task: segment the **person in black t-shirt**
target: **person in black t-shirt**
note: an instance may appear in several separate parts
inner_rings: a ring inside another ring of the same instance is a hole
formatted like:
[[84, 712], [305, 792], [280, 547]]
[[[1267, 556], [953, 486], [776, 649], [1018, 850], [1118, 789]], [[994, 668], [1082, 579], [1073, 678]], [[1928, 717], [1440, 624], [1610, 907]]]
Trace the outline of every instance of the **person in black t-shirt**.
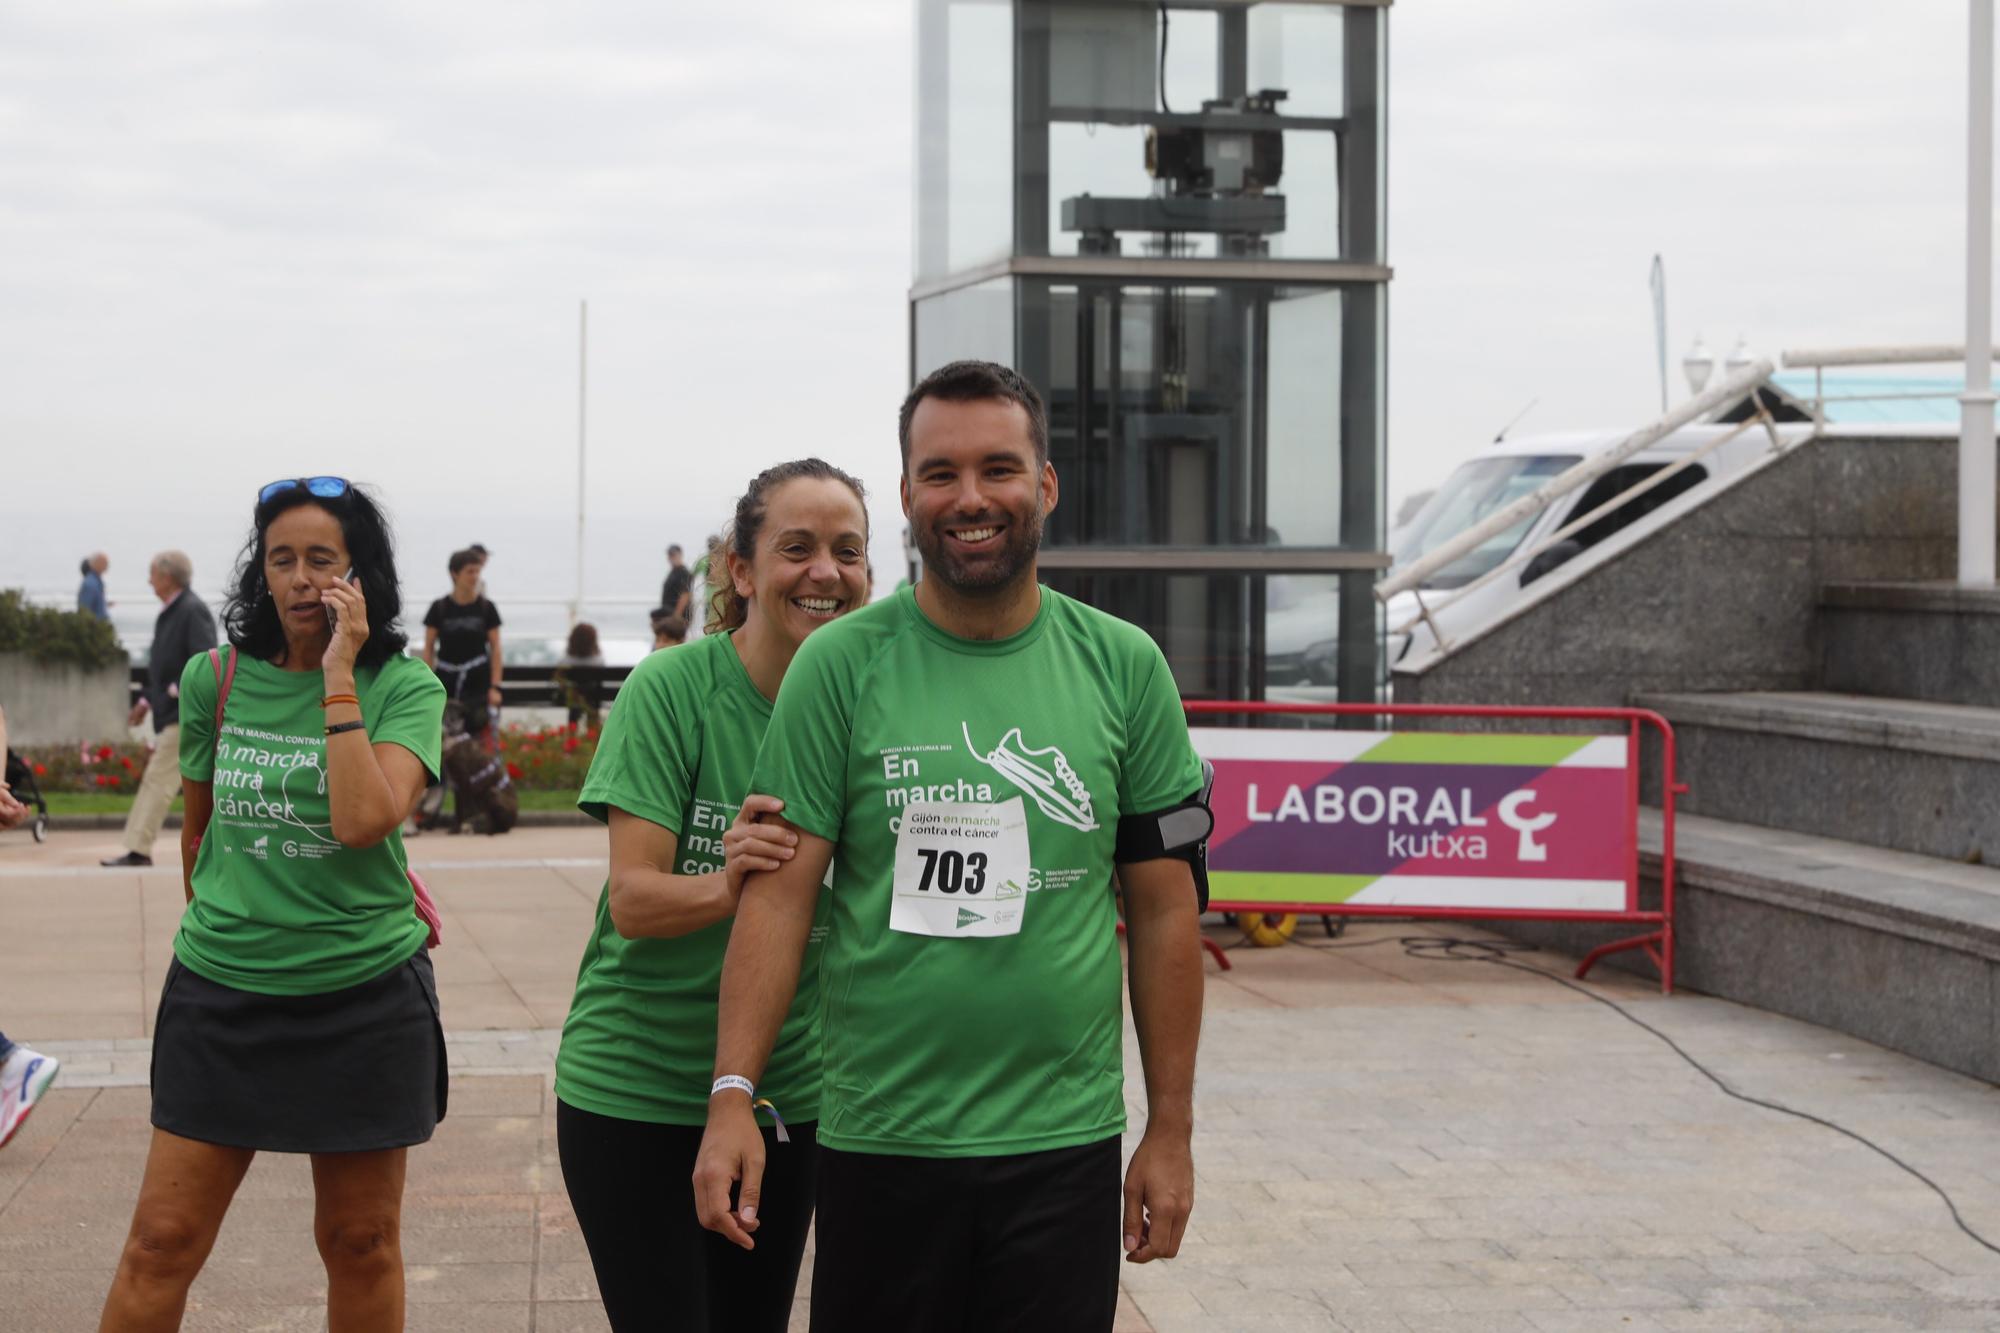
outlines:
[[670, 615], [687, 618], [689, 614], [693, 577], [692, 573], [684, 562], [683, 551], [681, 545], [673, 544], [666, 549], [670, 568], [663, 585], [660, 608]]
[[490, 730], [500, 704], [502, 672], [501, 616], [494, 604], [479, 593], [485, 559], [476, 547], [454, 552], [449, 561], [453, 592], [432, 602], [424, 618], [425, 632], [423, 659], [436, 671], [446, 688], [448, 697], [461, 703], [466, 710], [468, 730], [475, 736], [485, 734], [490, 746]]

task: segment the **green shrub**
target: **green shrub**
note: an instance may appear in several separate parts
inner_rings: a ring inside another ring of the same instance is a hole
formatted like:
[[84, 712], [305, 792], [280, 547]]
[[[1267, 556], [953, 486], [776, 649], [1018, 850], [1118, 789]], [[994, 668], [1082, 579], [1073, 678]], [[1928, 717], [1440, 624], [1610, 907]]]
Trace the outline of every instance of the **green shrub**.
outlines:
[[65, 611], [32, 605], [20, 589], [0, 589], [0, 653], [22, 653], [39, 662], [51, 664], [74, 664], [85, 667], [124, 667], [130, 661], [110, 624], [83, 611]]

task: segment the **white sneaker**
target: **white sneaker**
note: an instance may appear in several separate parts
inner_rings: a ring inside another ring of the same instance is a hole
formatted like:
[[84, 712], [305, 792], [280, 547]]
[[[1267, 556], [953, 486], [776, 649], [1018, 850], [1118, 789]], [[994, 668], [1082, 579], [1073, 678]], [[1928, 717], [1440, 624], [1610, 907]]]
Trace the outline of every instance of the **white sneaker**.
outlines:
[[60, 1068], [58, 1059], [43, 1055], [24, 1046], [16, 1045], [0, 1068], [0, 1147], [4, 1147], [24, 1122]]

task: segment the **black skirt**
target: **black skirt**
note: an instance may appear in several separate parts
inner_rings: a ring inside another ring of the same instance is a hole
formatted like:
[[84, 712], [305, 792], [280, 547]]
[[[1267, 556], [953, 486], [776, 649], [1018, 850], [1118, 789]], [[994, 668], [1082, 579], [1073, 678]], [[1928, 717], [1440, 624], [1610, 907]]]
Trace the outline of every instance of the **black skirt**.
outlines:
[[306, 1153], [372, 1151], [425, 1143], [447, 1110], [447, 1065], [432, 963], [423, 951], [360, 985], [319, 995], [282, 996], [243, 991], [216, 983], [173, 961], [163, 989], [152, 1048], [152, 1125], [193, 1140], [257, 1150]]

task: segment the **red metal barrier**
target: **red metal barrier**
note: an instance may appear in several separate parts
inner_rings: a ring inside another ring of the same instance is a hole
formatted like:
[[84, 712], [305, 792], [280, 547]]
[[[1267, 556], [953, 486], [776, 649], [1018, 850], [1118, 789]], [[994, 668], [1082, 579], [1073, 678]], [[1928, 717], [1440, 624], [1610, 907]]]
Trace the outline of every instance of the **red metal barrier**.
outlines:
[[[1296, 903], [1211, 900], [1210, 910], [1364, 917], [1381, 916], [1427, 919], [1505, 919], [1626, 923], [1651, 927], [1643, 933], [1606, 944], [1588, 953], [1575, 972], [1582, 979], [1605, 955], [1633, 949], [1643, 950], [1659, 971], [1663, 993], [1672, 993], [1674, 965], [1675, 799], [1685, 788], [1676, 780], [1674, 732], [1665, 718], [1649, 710], [1626, 708], [1526, 707], [1479, 705], [1307, 704], [1186, 701], [1183, 707], [1191, 717], [1276, 715], [1461, 718], [1622, 722], [1627, 730], [1625, 814], [1625, 905], [1618, 911], [1559, 909], [1422, 906], [1407, 904]], [[1641, 910], [1638, 895], [1638, 817], [1641, 727], [1655, 727], [1661, 739], [1662, 823], [1661, 903], [1658, 910]]]

